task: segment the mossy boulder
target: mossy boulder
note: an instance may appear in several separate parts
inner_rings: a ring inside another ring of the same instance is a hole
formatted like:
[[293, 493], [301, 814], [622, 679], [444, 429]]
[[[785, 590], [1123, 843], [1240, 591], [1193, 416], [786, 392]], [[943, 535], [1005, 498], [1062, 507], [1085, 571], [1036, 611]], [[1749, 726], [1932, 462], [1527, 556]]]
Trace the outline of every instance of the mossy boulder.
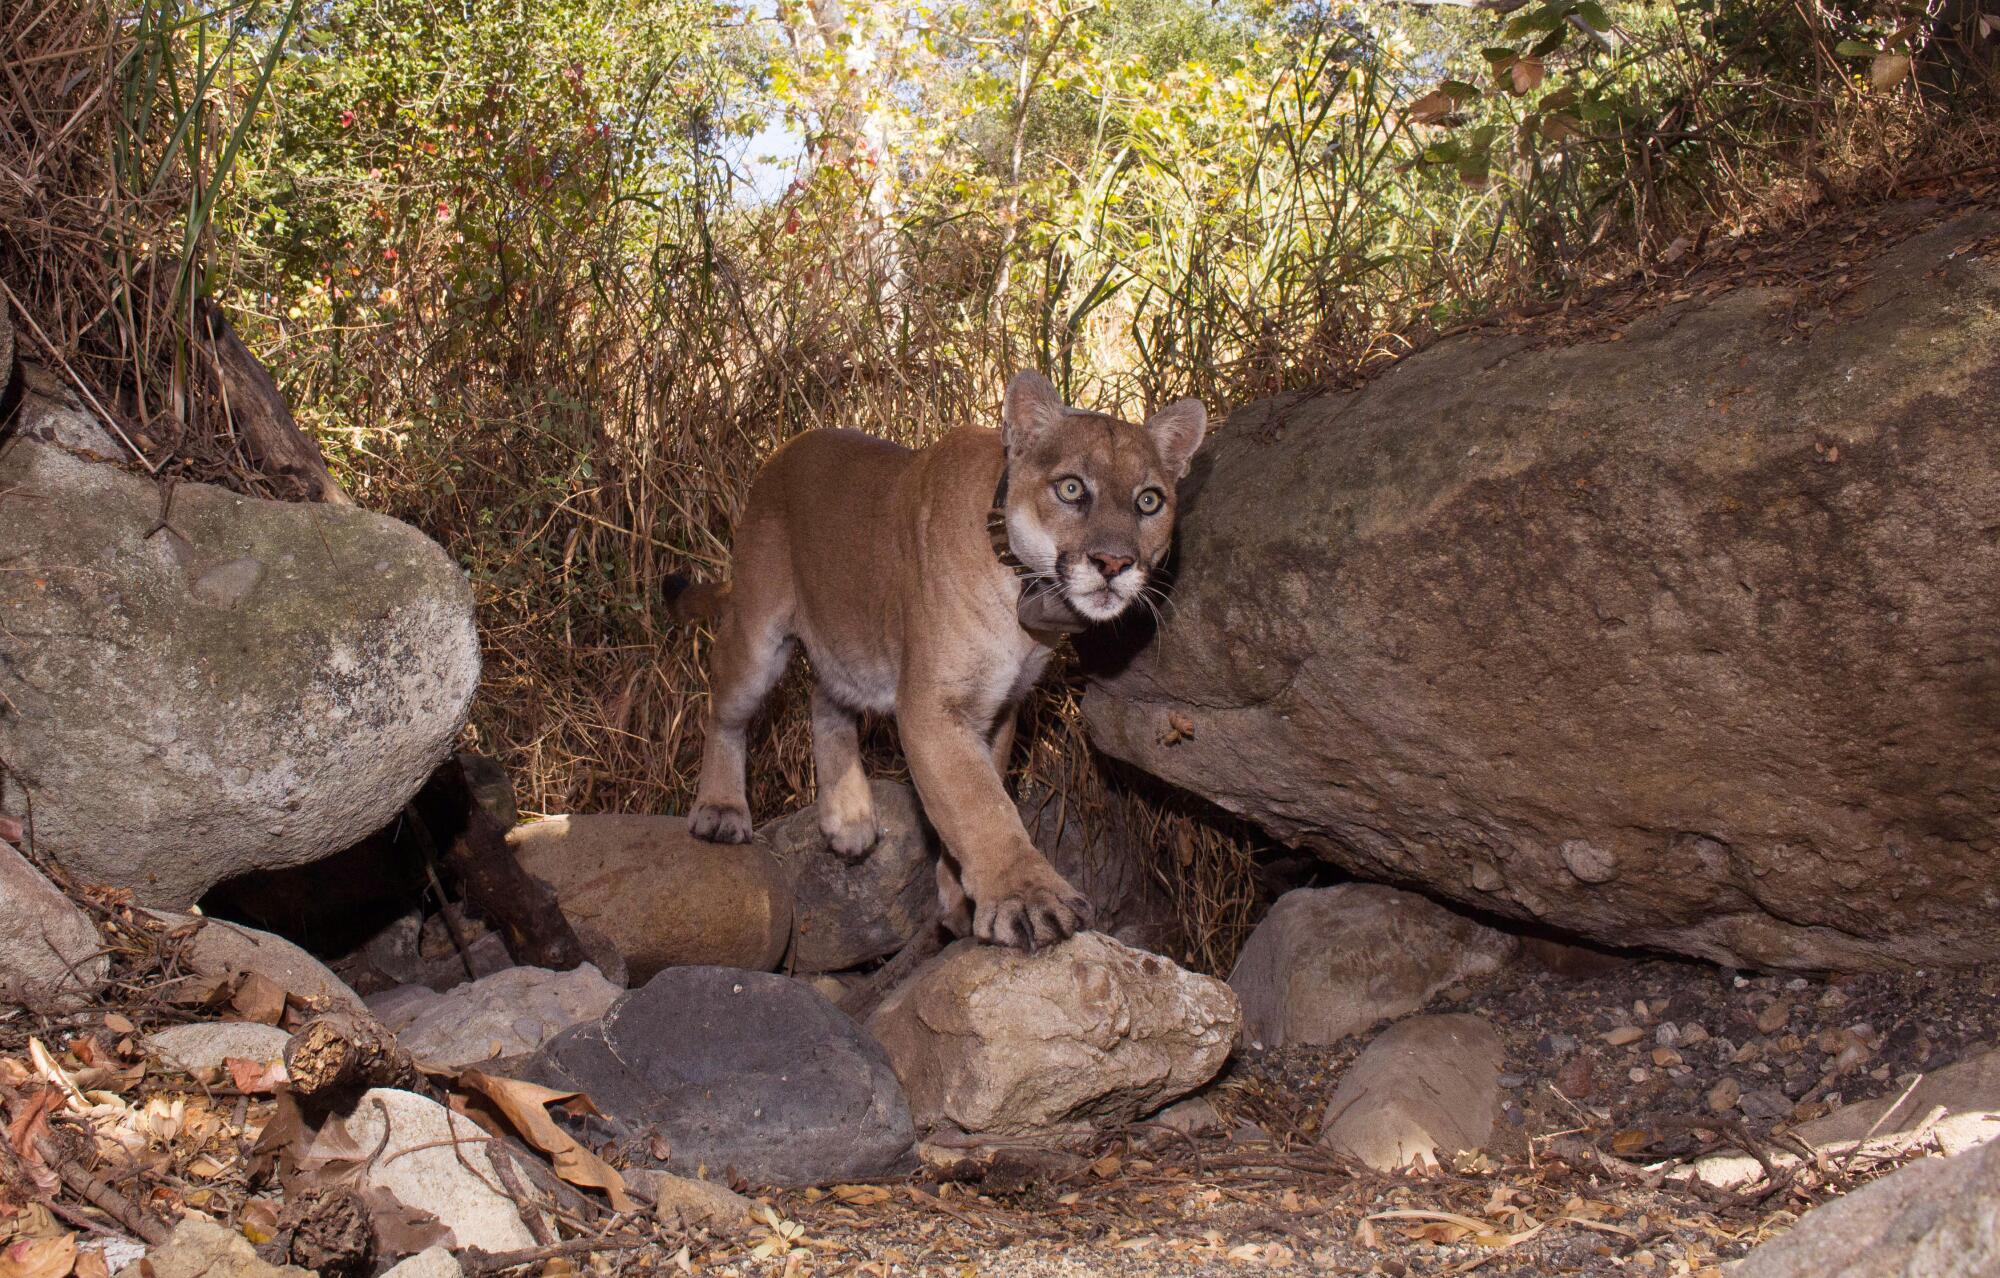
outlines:
[[20, 788], [33, 798], [37, 847], [80, 880], [127, 886], [146, 904], [181, 909], [225, 877], [311, 862], [349, 846], [393, 818], [451, 747], [465, 720], [480, 668], [469, 583], [448, 554], [418, 531], [395, 520], [349, 507], [261, 501], [200, 483], [169, 486], [25, 437], [0, 450], [0, 750], [8, 765], [6, 807], [22, 807]]

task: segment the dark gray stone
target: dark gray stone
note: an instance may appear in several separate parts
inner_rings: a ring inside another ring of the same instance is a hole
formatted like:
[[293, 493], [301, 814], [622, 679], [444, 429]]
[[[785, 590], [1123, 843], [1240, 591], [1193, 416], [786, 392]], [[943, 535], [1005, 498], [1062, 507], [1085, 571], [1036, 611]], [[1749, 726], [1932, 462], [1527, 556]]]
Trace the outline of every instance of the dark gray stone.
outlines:
[[588, 1140], [616, 1139], [633, 1163], [691, 1175], [701, 1165], [718, 1175], [730, 1169], [752, 1183], [798, 1186], [896, 1174], [913, 1167], [914, 1130], [907, 1101], [883, 1050], [846, 1016], [802, 983], [773, 974], [709, 966], [664, 969], [644, 986], [620, 997], [601, 1020], [574, 1027], [551, 1040], [526, 1065], [523, 1076], [551, 1087], [587, 1092], [606, 1118], [578, 1120]]
[[936, 846], [911, 789], [894, 781], [871, 781], [879, 839], [862, 860], [849, 862], [832, 851], [819, 827], [816, 803], [760, 828], [758, 836], [785, 867], [793, 882], [793, 932], [786, 968], [806, 975], [848, 969], [897, 952], [916, 935], [937, 896], [935, 881]]

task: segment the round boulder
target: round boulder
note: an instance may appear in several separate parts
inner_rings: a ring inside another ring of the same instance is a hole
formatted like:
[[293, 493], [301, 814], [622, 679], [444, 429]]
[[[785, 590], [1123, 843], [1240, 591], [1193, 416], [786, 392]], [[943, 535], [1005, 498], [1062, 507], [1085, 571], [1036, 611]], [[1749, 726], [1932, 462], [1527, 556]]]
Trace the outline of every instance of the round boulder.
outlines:
[[470, 587], [445, 551], [407, 524], [353, 508], [261, 501], [203, 484], [160, 485], [115, 467], [83, 461], [54, 446], [22, 437], [0, 453], [0, 558], [34, 570], [0, 573], [0, 753], [35, 800], [38, 848], [79, 880], [128, 887], [145, 904], [185, 908], [214, 883], [249, 871], [304, 864], [351, 846], [397, 813], [449, 749], [464, 721], [480, 672]]

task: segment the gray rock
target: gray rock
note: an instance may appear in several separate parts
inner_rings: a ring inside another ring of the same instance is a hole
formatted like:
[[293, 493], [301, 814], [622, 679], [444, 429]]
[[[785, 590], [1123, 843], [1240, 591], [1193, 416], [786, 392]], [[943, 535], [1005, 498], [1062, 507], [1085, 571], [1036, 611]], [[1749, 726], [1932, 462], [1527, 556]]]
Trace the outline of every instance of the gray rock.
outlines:
[[130, 887], [142, 903], [181, 909], [221, 880], [246, 872], [308, 863], [344, 849], [394, 816], [448, 751], [464, 720], [480, 669], [470, 590], [462, 572], [438, 546], [407, 525], [351, 507], [260, 501], [192, 482], [175, 486], [169, 530], [155, 532], [163, 508], [156, 484], [118, 468], [81, 461], [50, 445], [21, 438], [0, 456], [0, 556], [51, 567], [42, 575], [0, 573], [0, 692], [12, 708], [0, 722], [0, 753], [36, 796], [38, 847], [80, 880]]
[[935, 864], [938, 852], [910, 787], [894, 782], [877, 780], [870, 783], [879, 834], [877, 843], [863, 859], [852, 863], [832, 852], [820, 831], [816, 804], [762, 827], [757, 835], [790, 873], [793, 885], [794, 921], [787, 969], [803, 974], [839, 971], [893, 954], [914, 937], [936, 900]]
[[[1910, 1088], [1898, 1087], [1890, 1096], [1853, 1103], [1793, 1128], [1789, 1134], [1823, 1156], [1866, 1164], [1870, 1156], [1896, 1157], [1919, 1145], [1953, 1156], [2000, 1138], [2000, 1049], [1989, 1048], [1922, 1077]], [[1698, 1160], [1691, 1173], [1711, 1185], [1734, 1188], [1762, 1178], [1762, 1164], [1744, 1152], [1721, 1152]], [[1797, 1155], [1780, 1146], [1768, 1155], [1776, 1167], [1790, 1167], [1800, 1161]], [[1786, 1114], [1792, 1106], [1780, 1096]]]
[[171, 1064], [187, 1072], [220, 1068], [230, 1058], [266, 1063], [282, 1058], [290, 1037], [289, 1033], [275, 1026], [252, 1022], [228, 1021], [172, 1026], [147, 1034], [143, 1041], [146, 1048]]
[[1312, 392], [1243, 406], [1210, 440], [1181, 491], [1174, 607], [1159, 638], [1086, 692], [1084, 714], [1094, 744], [1371, 880], [1393, 882], [1615, 946], [1657, 948], [1741, 967], [1854, 971], [1973, 964], [2000, 959], [2000, 806], [1984, 799], [2000, 789], [2000, 647], [1991, 642], [2000, 554], [2000, 255], [1960, 249], [2000, 230], [2000, 212], [1975, 209], [1854, 266], [1857, 290], [1800, 336], [1793, 291], [1761, 286], [1666, 305], [1621, 324], [1622, 342], [1541, 343], [1497, 329], [1445, 339], [1351, 391]]
[[476, 1247], [493, 1253], [528, 1248], [536, 1245], [514, 1202], [502, 1193], [486, 1147], [491, 1139], [469, 1120], [423, 1096], [395, 1089], [372, 1089], [362, 1094], [351, 1111], [328, 1119], [307, 1151], [308, 1160], [350, 1160], [365, 1164], [358, 1181], [359, 1188], [386, 1190], [405, 1206], [434, 1215], [454, 1235], [454, 1249]]
[[[1160, 877], [1161, 853], [1134, 829], [1127, 806], [1113, 799], [1100, 810], [1078, 812], [1044, 782], [1031, 778], [1023, 783], [1017, 808], [1030, 839], [1048, 858], [1054, 868], [1091, 902], [1094, 929], [1135, 948], [1162, 952], [1177, 934], [1178, 922]], [[1083, 766], [1096, 766], [1094, 759]]]
[[362, 1010], [364, 1002], [323, 964], [302, 949], [279, 936], [243, 925], [192, 915], [180, 915], [162, 911], [148, 911], [153, 917], [176, 929], [194, 927], [182, 955], [187, 967], [199, 977], [225, 977], [241, 971], [254, 971], [274, 981], [288, 993], [330, 1009]]
[[1131, 1121], [1205, 1084], [1220, 1070], [1236, 1040], [1241, 1019], [1236, 999], [1226, 985], [1093, 932], [1034, 953], [960, 940], [898, 987], [868, 1020], [868, 1029], [888, 1052], [922, 1129], [951, 1125], [970, 1132], [1018, 1135], [1079, 1130]]
[[461, 1278], [464, 1270], [451, 1251], [443, 1246], [434, 1246], [401, 1261], [384, 1272], [381, 1278]]
[[622, 991], [603, 978], [591, 964], [559, 973], [541, 968], [513, 967], [440, 993], [421, 986], [402, 988], [401, 997], [373, 996], [367, 1003], [409, 1053], [421, 1061], [442, 1066], [464, 1066], [493, 1058], [528, 1054], [565, 1028], [601, 1017]]
[[1177, 1102], [1161, 1111], [1150, 1120], [1173, 1131], [1191, 1135], [1220, 1130], [1224, 1123], [1212, 1102], [1205, 1096], [1195, 1096]]
[[1808, 1212], [1786, 1233], [1756, 1248], [1730, 1270], [1731, 1278], [1990, 1278], [2000, 1271], [2000, 1140], [1951, 1157], [1921, 1159], [1847, 1195]]
[[1280, 896], [1246, 942], [1228, 981], [1242, 1002], [1246, 1038], [1270, 1048], [1299, 1043], [1325, 1045], [1422, 1008], [1440, 990], [1461, 980], [1495, 971], [1516, 952], [1515, 939], [1452, 912], [1419, 895], [1376, 884], [1347, 884], [1324, 889], [1300, 888]]
[[118, 1278], [314, 1278], [311, 1271], [288, 1265], [278, 1267], [260, 1258], [245, 1235], [191, 1211], [178, 1219], [166, 1241], [148, 1249], [144, 1260], [119, 1271]]
[[[521, 1073], [547, 1086], [588, 1093], [607, 1121], [577, 1120], [591, 1140], [616, 1139], [631, 1162], [686, 1174], [702, 1167], [719, 1174], [729, 1168], [755, 1184], [816, 1184], [896, 1174], [912, 1165], [913, 1130], [908, 1105], [883, 1050], [846, 1016], [801, 982], [772, 974], [709, 966], [667, 968], [642, 987], [622, 995], [600, 1021], [574, 1027], [548, 1041]], [[668, 1153], [661, 1158], [654, 1137], [664, 1140]]]
[[770, 851], [757, 845], [720, 845], [693, 838], [682, 817], [605, 814], [554, 817], [517, 826], [507, 839], [523, 869], [549, 883], [571, 923], [603, 933], [622, 955], [633, 981], [644, 982], [665, 968], [684, 965], [712, 965], [769, 971], [784, 957], [791, 931], [792, 899], [789, 877]]
[[10, 844], [0, 840], [0, 919], [7, 920], [0, 932], [0, 1003], [57, 1008], [77, 1003], [99, 988], [109, 971], [99, 931], [87, 916]]
[[[16, 414], [15, 434], [21, 438], [51, 444], [85, 458], [125, 461], [131, 452], [94, 414], [86, 411], [72, 389], [63, 379], [36, 362], [23, 360], [18, 368], [24, 392]], [[4, 375], [0, 375], [0, 390], [6, 385]]]
[[419, 912], [413, 911], [395, 919], [361, 945], [358, 955], [382, 976], [404, 985], [421, 985], [437, 991], [447, 990], [467, 982], [466, 964], [469, 959], [476, 980], [515, 966], [502, 937], [475, 919], [463, 918], [460, 928], [470, 934], [470, 942], [462, 956], [446, 931], [439, 944], [428, 944], [426, 923]]
[[1344, 1073], [1327, 1108], [1319, 1143], [1380, 1171], [1442, 1162], [1455, 1152], [1481, 1150], [1490, 1139], [1500, 1113], [1499, 1077], [1504, 1050], [1494, 1029], [1476, 1016], [1454, 1014], [1412, 1017], [1378, 1034]]

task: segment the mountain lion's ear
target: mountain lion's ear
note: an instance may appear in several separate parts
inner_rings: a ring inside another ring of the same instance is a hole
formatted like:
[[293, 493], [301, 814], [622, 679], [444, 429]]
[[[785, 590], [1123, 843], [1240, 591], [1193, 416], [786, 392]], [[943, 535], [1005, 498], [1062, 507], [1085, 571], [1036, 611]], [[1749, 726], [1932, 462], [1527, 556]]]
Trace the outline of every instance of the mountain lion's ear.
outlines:
[[1002, 411], [1004, 444], [1010, 452], [1026, 446], [1043, 432], [1059, 424], [1067, 409], [1047, 378], [1032, 370], [1025, 370], [1016, 374], [1007, 387]]
[[1164, 462], [1177, 478], [1185, 475], [1191, 458], [1202, 442], [1206, 431], [1207, 413], [1201, 401], [1186, 397], [1159, 410], [1144, 424]]

